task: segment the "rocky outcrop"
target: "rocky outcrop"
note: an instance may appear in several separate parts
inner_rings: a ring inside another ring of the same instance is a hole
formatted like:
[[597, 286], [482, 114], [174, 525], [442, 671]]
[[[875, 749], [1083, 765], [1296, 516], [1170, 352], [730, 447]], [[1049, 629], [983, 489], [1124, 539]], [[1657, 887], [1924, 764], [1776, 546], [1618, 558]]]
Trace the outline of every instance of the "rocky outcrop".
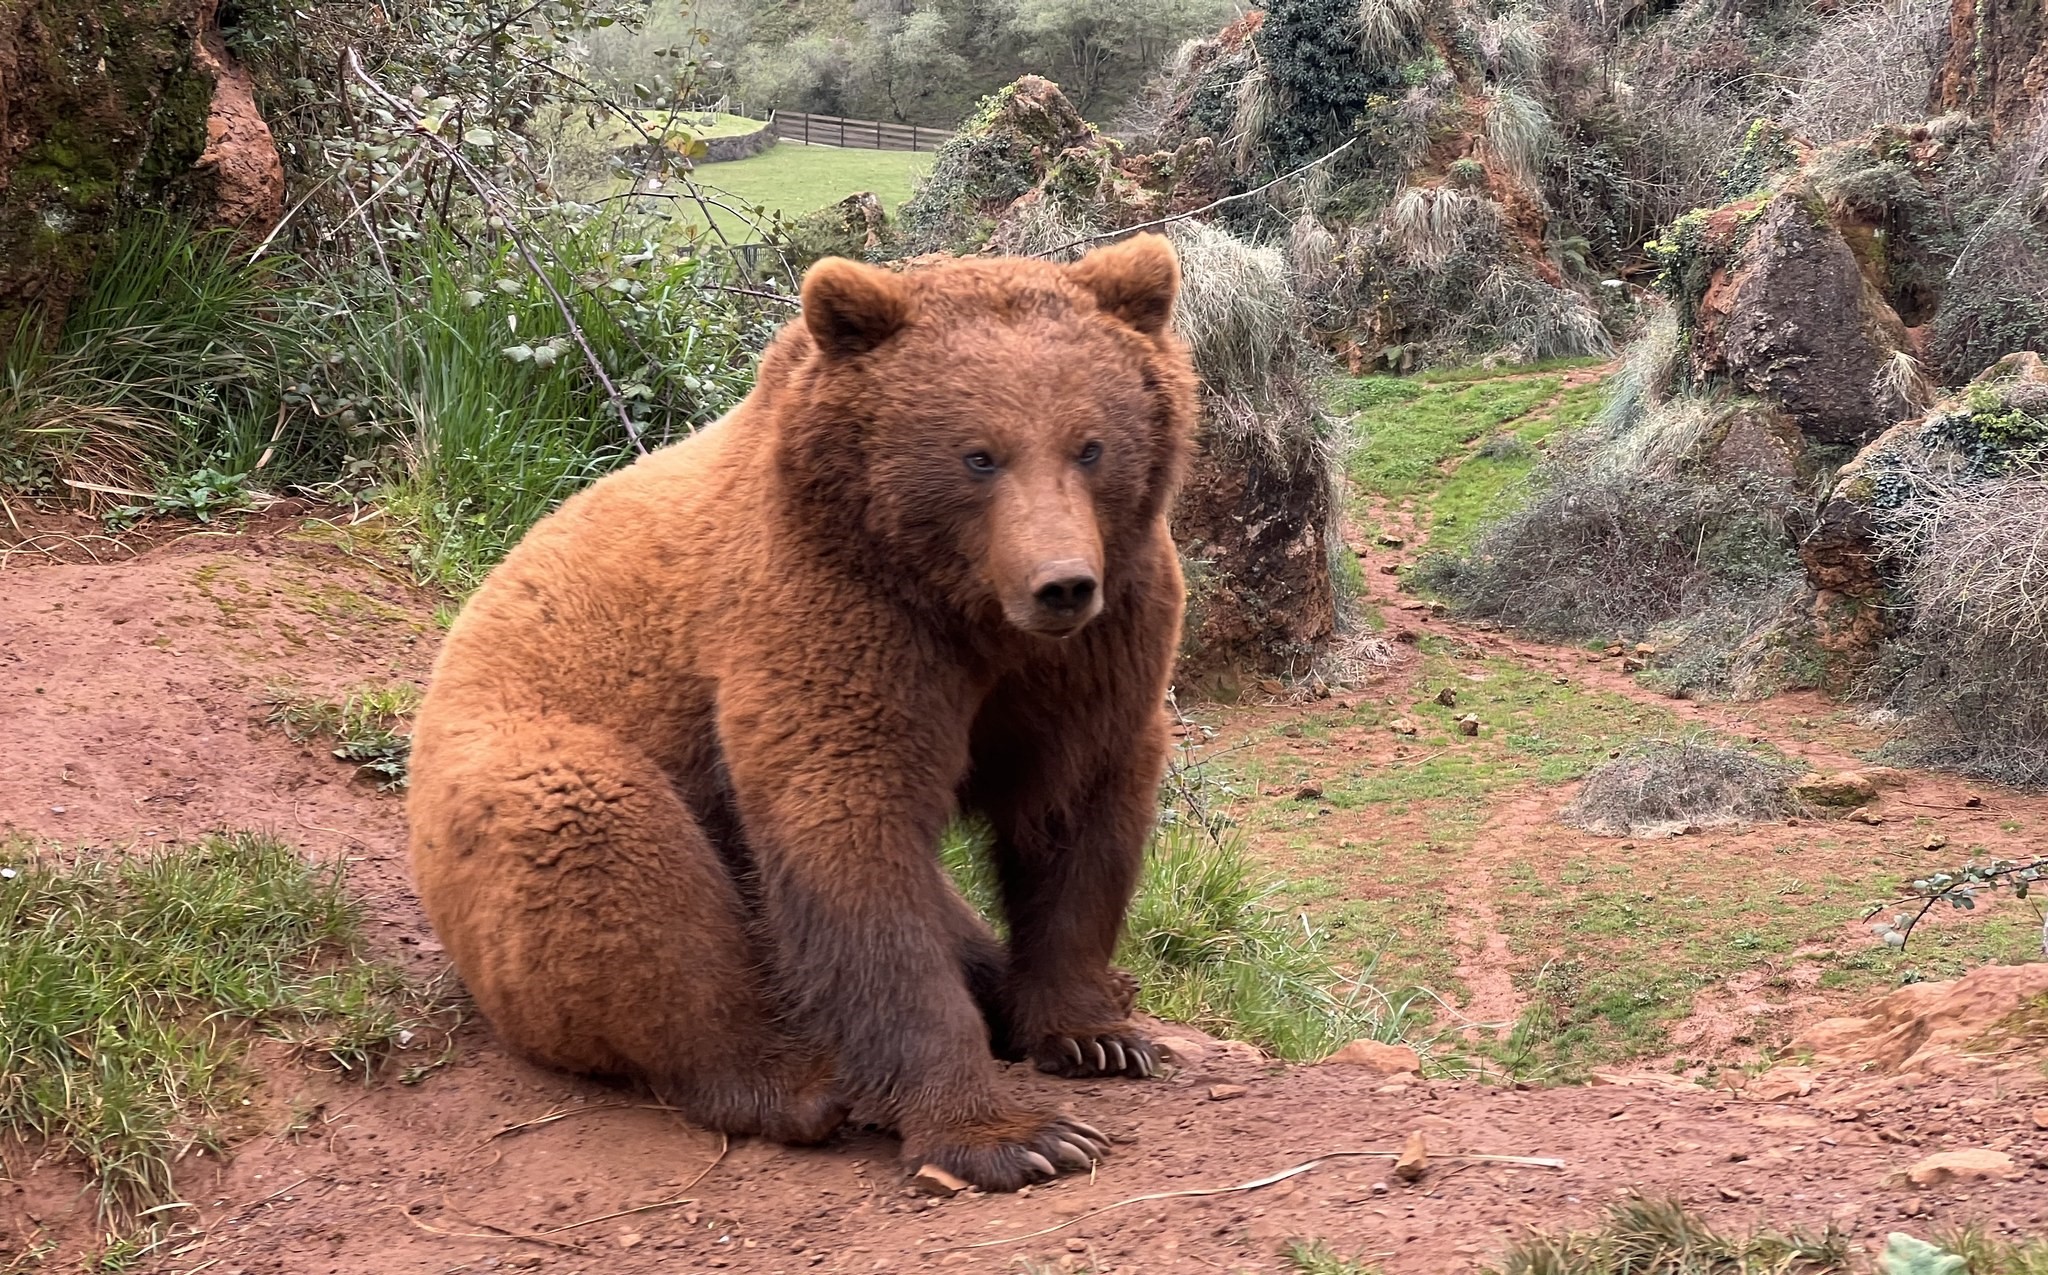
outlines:
[[234, 62], [219, 34], [215, 0], [0, 0], [0, 349], [12, 340], [25, 313], [39, 312], [49, 333], [63, 315], [121, 209], [129, 207], [159, 208], [260, 234], [280, 215], [284, 174], [268, 128], [257, 111], [248, 76]]
[[1234, 696], [1245, 673], [1303, 676], [1310, 671], [1336, 630], [1337, 606], [1329, 559], [1329, 529], [1335, 513], [1328, 471], [1317, 462], [1277, 463], [1270, 457], [1234, 452], [1213, 419], [1206, 420], [1201, 447], [1172, 518], [1190, 592], [1178, 684], [1225, 698]]
[[1946, 1074], [1983, 1064], [1983, 1055], [1997, 1053], [2000, 1029], [2048, 996], [2048, 963], [1982, 967], [1957, 980], [1911, 984], [1885, 996], [1858, 1016], [1827, 1019], [1808, 1027], [1792, 1042], [1791, 1053], [1810, 1055], [1818, 1068], [1850, 1067], [1864, 1072]]
[[1931, 97], [1934, 112], [1966, 111], [1989, 123], [1995, 140], [2012, 134], [2029, 124], [2048, 94], [2048, 19], [2037, 0], [1952, 0], [1947, 54]]
[[1173, 151], [1134, 155], [1090, 126], [1053, 83], [1028, 75], [990, 97], [935, 156], [932, 173], [900, 215], [902, 250], [911, 255], [937, 251], [1032, 251], [1054, 246], [1033, 241], [1034, 230], [1058, 234], [1060, 228], [1116, 229], [1194, 208], [1221, 193], [1223, 178], [1210, 139], [1196, 139]]
[[1884, 368], [1906, 346], [1903, 324], [1870, 280], [1812, 188], [1797, 182], [1765, 198], [1745, 200], [1697, 221], [1695, 249], [1719, 264], [1706, 276], [1702, 293], [1692, 307], [1695, 376], [1725, 376], [1778, 406], [1806, 438], [1824, 444], [1858, 443], [1886, 425], [1895, 405], [1885, 389]]
[[1857, 661], [1866, 660], [1904, 617], [1893, 596], [1895, 583], [1879, 542], [1887, 521], [1911, 517], [1917, 474], [1939, 473], [1965, 479], [2002, 473], [2018, 462], [2036, 459], [2048, 442], [2048, 421], [2048, 365], [2035, 353], [2009, 355], [1924, 416], [1894, 426], [1881, 433], [1839, 469], [1812, 526], [1798, 543], [1799, 556], [1815, 595], [1813, 607], [1816, 635], [1824, 649]]

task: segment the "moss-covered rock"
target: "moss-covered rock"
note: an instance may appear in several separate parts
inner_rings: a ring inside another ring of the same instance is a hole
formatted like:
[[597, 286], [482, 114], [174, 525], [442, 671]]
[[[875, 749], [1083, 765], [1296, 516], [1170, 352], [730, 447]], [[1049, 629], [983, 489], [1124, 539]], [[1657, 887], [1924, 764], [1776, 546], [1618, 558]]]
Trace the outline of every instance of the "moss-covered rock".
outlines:
[[0, 351], [11, 342], [27, 314], [40, 314], [45, 333], [53, 331], [123, 207], [165, 208], [200, 221], [266, 228], [282, 207], [283, 175], [268, 129], [256, 111], [248, 78], [235, 66], [218, 34], [215, 0], [0, 0]]

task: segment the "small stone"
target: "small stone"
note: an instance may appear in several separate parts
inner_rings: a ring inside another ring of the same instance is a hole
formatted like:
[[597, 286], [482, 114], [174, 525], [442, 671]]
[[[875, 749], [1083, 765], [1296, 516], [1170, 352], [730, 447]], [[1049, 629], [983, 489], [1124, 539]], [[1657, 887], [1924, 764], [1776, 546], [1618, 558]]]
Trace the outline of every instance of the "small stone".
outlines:
[[1646, 666], [1643, 660], [1633, 657], [1626, 657], [1621, 662], [1620, 667], [1624, 673], [1634, 673], [1642, 671]]
[[1720, 1187], [1716, 1189], [1720, 1197], [1724, 1202], [1739, 1203], [1745, 1198], [1742, 1192], [1726, 1187]]
[[1416, 723], [1405, 717], [1398, 717], [1389, 724], [1389, 729], [1395, 733], [1406, 736], [1416, 736], [1420, 729]]
[[1423, 1134], [1419, 1130], [1410, 1134], [1394, 1169], [1395, 1176], [1405, 1182], [1416, 1182], [1427, 1172], [1428, 1162], [1426, 1142]]
[[1645, 659], [1653, 657], [1659, 653], [1659, 648], [1654, 644], [1646, 642], [1639, 642], [1634, 647], [1634, 654]]
[[1065, 1247], [1069, 1252], [1078, 1253], [1085, 1252], [1087, 1248], [1086, 1241], [1076, 1238], [1071, 1238], [1065, 1241]]
[[1379, 568], [1380, 573], [1385, 575], [1394, 576], [1399, 574], [1400, 568], [1398, 564], [1390, 563], [1382, 563]]
[[1385, 1043], [1368, 1039], [1358, 1039], [1347, 1044], [1323, 1060], [1325, 1064], [1361, 1067], [1387, 1076], [1419, 1073], [1421, 1066], [1419, 1054], [1410, 1047]]
[[1915, 1187], [1923, 1189], [1951, 1182], [2011, 1181], [2024, 1174], [2010, 1154], [1986, 1149], [1971, 1149], [1936, 1153], [1924, 1158], [1907, 1170], [1907, 1179]]
[[1381, 546], [1391, 548], [1400, 548], [1404, 546], [1405, 542], [1404, 538], [1390, 533], [1381, 533], [1375, 539], [1375, 543]]
[[1553, 684], [1562, 686], [1570, 684], [1568, 678], [1562, 675], [1553, 677]]
[[911, 1187], [921, 1194], [936, 1197], [949, 1198], [968, 1188], [969, 1183], [934, 1164], [926, 1164], [919, 1169], [912, 1179]]
[[1455, 689], [1450, 687], [1444, 687], [1436, 694], [1435, 701], [1438, 705], [1446, 707], [1455, 707], [1457, 703], [1457, 693]]
[[1871, 826], [1882, 825], [1885, 821], [1884, 817], [1868, 809], [1859, 809], [1849, 816], [1852, 821]]
[[1208, 1051], [1200, 1042], [1180, 1037], [1161, 1037], [1152, 1042], [1156, 1051], [1165, 1061], [1181, 1067], [1191, 1067], [1197, 1065], [1207, 1056]]
[[618, 1234], [617, 1241], [619, 1247], [628, 1249], [638, 1246], [643, 1240], [644, 1236], [640, 1232], [629, 1231]]
[[1373, 1183], [1370, 1189], [1373, 1195], [1384, 1195], [1388, 1193], [1390, 1189], [1388, 1184], [1382, 1181]]
[[1980, 808], [1984, 805], [1983, 799], [1979, 796], [1974, 794], [1965, 798], [1963, 803], [1964, 807], [1973, 809]]
[[1323, 787], [1318, 783], [1311, 781], [1301, 785], [1294, 794], [1295, 800], [1318, 800], [1324, 795]]
[[2035, 1106], [2030, 1112], [2030, 1118], [2035, 1128], [2041, 1130], [2048, 1130], [2048, 1106]]
[[1781, 1102], [1810, 1094], [1814, 1085], [1814, 1075], [1809, 1069], [1797, 1067], [1777, 1067], [1749, 1079], [1740, 1089], [1746, 1099], [1758, 1102]]
[[1476, 715], [1468, 714], [1459, 719], [1457, 724], [1459, 734], [1463, 736], [1474, 737], [1480, 733], [1481, 721]]
[[1247, 1086], [1231, 1084], [1218, 1084], [1210, 1087], [1208, 1091], [1208, 1097], [1210, 1101], [1219, 1102], [1233, 1100], [1244, 1096], [1248, 1091]]
[[1937, 833], [1928, 835], [1923, 842], [1923, 850], [1931, 852], [1945, 848], [1949, 843], [1946, 835]]

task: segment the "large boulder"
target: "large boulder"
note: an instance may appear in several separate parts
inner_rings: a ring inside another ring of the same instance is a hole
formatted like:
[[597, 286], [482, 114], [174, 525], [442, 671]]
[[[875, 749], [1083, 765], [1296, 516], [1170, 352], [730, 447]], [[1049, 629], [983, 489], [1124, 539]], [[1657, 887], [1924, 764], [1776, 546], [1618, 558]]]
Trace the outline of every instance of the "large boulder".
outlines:
[[203, 224], [234, 226], [260, 235], [280, 216], [285, 180], [276, 147], [256, 105], [249, 77], [235, 62], [221, 37], [215, 0], [0, 0], [0, 351], [12, 340], [25, 313], [40, 312], [46, 335], [54, 331], [123, 207], [170, 209]]
[[1796, 183], [1767, 197], [1731, 207], [1734, 215], [1710, 215], [1701, 230], [1720, 239], [1704, 245], [1726, 261], [1712, 276], [1697, 304], [1693, 348], [1696, 374], [1728, 376], [1749, 391], [1776, 403], [1807, 438], [1825, 444], [1859, 443], [1890, 423], [1896, 402], [1884, 389], [1886, 365], [1905, 347], [1905, 329], [1809, 186]]

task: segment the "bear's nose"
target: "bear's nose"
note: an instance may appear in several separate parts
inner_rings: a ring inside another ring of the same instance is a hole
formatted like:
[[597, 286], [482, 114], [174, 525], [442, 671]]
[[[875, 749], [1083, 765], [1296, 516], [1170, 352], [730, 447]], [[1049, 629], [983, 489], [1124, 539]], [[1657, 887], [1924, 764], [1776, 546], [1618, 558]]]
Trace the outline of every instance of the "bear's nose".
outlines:
[[1071, 615], [1085, 610], [1093, 603], [1098, 585], [1095, 575], [1079, 564], [1063, 563], [1042, 572], [1033, 595], [1040, 607], [1063, 616]]

